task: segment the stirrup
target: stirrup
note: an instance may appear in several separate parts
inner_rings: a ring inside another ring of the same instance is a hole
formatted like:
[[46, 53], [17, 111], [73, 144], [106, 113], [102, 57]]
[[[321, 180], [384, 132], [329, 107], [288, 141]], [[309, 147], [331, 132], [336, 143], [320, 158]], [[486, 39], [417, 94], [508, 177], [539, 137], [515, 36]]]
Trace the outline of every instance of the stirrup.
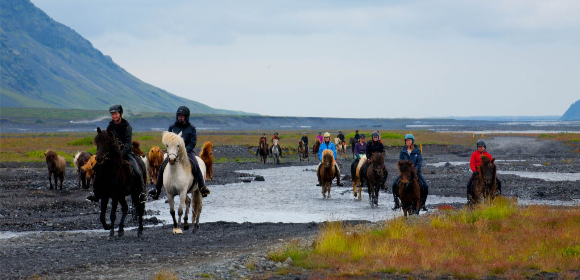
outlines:
[[202, 195], [202, 197], [208, 197], [206, 196], [212, 192], [206, 187], [208, 186], [203, 186], [200, 190], [200, 191]]

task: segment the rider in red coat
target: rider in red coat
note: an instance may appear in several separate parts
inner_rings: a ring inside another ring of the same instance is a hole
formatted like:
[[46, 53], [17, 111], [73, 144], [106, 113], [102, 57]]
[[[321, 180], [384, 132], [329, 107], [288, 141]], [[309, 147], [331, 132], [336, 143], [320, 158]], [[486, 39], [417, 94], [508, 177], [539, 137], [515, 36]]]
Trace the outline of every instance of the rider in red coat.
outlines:
[[[471, 177], [467, 185], [468, 197], [471, 193], [471, 187], [474, 180], [478, 174], [478, 168], [481, 164], [481, 160], [480, 156], [483, 155], [487, 156], [491, 160], [493, 159], [491, 155], [486, 150], [486, 144], [484, 140], [479, 140], [477, 143], [477, 150], [471, 155], [470, 164], [471, 171], [473, 172]], [[501, 182], [496, 175], [497, 189], [501, 195]]]

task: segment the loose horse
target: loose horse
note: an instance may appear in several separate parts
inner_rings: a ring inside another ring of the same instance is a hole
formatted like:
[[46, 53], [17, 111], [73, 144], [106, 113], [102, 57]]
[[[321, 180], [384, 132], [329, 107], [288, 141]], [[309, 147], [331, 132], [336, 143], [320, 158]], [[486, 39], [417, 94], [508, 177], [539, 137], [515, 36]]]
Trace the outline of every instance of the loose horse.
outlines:
[[140, 142], [136, 141], [132, 141], [132, 147], [131, 149], [133, 153], [137, 156], [142, 157], [140, 156], [145, 156], [145, 155], [140, 148]]
[[314, 155], [317, 155], [319, 151], [320, 146], [321, 144], [320, 139], [317, 138], [313, 146], [312, 151]]
[[323, 198], [331, 198], [330, 192], [333, 179], [338, 176], [339, 171], [335, 169], [334, 155], [331, 150], [328, 149], [323, 151], [322, 156], [322, 163], [319, 168], [321, 182], [320, 183], [322, 187], [322, 192]]
[[362, 167], [366, 161], [367, 160], [366, 155], [363, 155], [360, 159], [356, 168], [356, 170], [354, 176], [352, 176], [353, 180], [353, 193], [356, 198], [358, 192], [358, 200], [362, 200], [361, 192], [362, 194], [362, 189], [361, 170]]
[[44, 154], [48, 169], [48, 177], [50, 185], [50, 189], [53, 189], [52, 180], [52, 175], [54, 175], [54, 180], [55, 184], [54, 186], [55, 190], [58, 186], [57, 178], [60, 179], [60, 190], [64, 189], [63, 188], [63, 183], [65, 172], [66, 165], [66, 161], [64, 157], [57, 155], [56, 151], [51, 150], [47, 150]]
[[298, 145], [299, 143], [298, 154], [301, 162], [304, 159], [308, 159], [309, 162], [308, 151], [306, 148], [306, 146], [302, 140], [299, 140]]
[[96, 155], [92, 155], [89, 159], [81, 168], [86, 174], [86, 176], [90, 178], [93, 182], [94, 185], [94, 176], [95, 170], [94, 172], [94, 167], [96, 164]]
[[416, 214], [418, 215], [421, 207], [420, 190], [420, 185], [419, 185], [417, 172], [411, 161], [402, 160], [397, 163], [400, 174], [398, 183], [398, 187], [399, 197], [401, 200], [402, 209], [404, 213], [404, 216]]
[[384, 182], [388, 176], [388, 172], [385, 173], [385, 167], [384, 154], [379, 152], [374, 152], [371, 157], [371, 163], [368, 167], [365, 174], [361, 174], [363, 180], [367, 183], [367, 187], [369, 196], [369, 200], [371, 207], [378, 206], [379, 191]]
[[92, 177], [88, 176], [87, 177], [87, 172], [83, 169], [82, 168], [90, 159], [93, 155], [89, 152], [78, 152], [75, 156], [73, 161], [74, 163], [75, 168], [78, 174], [78, 184], [79, 190], [82, 186], [82, 189], [88, 189], [90, 184], [90, 181]]
[[[176, 134], [172, 132], [162, 132], [162, 142], [167, 148], [169, 163], [164, 170], [163, 179], [163, 184], [165, 188], [170, 208], [170, 213], [173, 219], [174, 226], [173, 231], [174, 234], [182, 234], [181, 225], [181, 219], [184, 213], [183, 208], [184, 204], [186, 205], [185, 216], [183, 217], [184, 223], [183, 230], [189, 230], [188, 217], [188, 212], [190, 207], [191, 201], [187, 194], [192, 194], [194, 206], [192, 210], [192, 222], [195, 221], [194, 230], [194, 234], [199, 228], [199, 220], [202, 207], [202, 198], [198, 181], [194, 182], [194, 178], [192, 172], [192, 166], [189, 159], [184, 141], [180, 133]], [[197, 156], [192, 160], [197, 160], [202, 174], [204, 178], [206, 173], [205, 165], [202, 159]], [[175, 218], [174, 199], [179, 194], [180, 200], [178, 211], [178, 219]]]
[[[114, 233], [117, 207], [120, 202], [122, 213], [118, 231], [118, 237], [124, 236], [124, 224], [128, 211], [128, 205], [125, 197], [130, 195], [138, 216], [138, 235], [140, 238], [143, 234], [143, 218], [145, 207], [145, 203], [139, 203], [139, 196], [146, 180], [145, 167], [142, 161], [138, 160], [137, 163], [143, 176], [134, 173], [132, 167], [129, 162], [123, 160], [121, 152], [112, 131], [108, 129], [103, 131], [98, 127], [94, 142], [97, 147], [96, 163], [93, 169], [95, 172], [94, 190], [96, 195], [101, 198], [100, 220], [105, 230], [110, 230], [109, 237], [112, 240]], [[107, 211], [108, 203], [109, 199], [112, 199], [112, 207], [110, 215], [110, 220], [111, 224], [107, 224], [105, 216]]]
[[335, 138], [334, 140], [337, 153], [337, 158], [340, 158], [341, 156], [344, 158], [346, 158], [346, 151], [345, 142], [339, 139], [340, 138]]
[[153, 146], [150, 150], [148, 154], [149, 176], [149, 180], [151, 184], [155, 185], [157, 181], [159, 170], [163, 162], [164, 158], [164, 154], [162, 150], [157, 146]]
[[262, 139], [259, 144], [259, 149], [260, 161], [266, 164], [266, 162], [268, 154], [268, 149], [269, 151], [268, 145], [264, 139]]
[[273, 139], [273, 144], [271, 148], [272, 155], [273, 159], [273, 164], [279, 164], [280, 162], [280, 153], [277, 147], [278, 145], [278, 141], [277, 139]]
[[497, 193], [497, 186], [496, 179], [497, 171], [495, 163], [495, 159], [491, 160], [485, 154], [480, 156], [482, 162], [478, 169], [478, 174], [473, 191], [473, 198], [472, 196], [473, 203], [477, 204], [487, 198], [493, 200]]
[[202, 148], [200, 153], [200, 157], [203, 161], [205, 165], [207, 171], [204, 180], [208, 181], [212, 180], [213, 176], [213, 163], [214, 159], [213, 152], [213, 145], [211, 141], [207, 141], [209, 142], [205, 142]]

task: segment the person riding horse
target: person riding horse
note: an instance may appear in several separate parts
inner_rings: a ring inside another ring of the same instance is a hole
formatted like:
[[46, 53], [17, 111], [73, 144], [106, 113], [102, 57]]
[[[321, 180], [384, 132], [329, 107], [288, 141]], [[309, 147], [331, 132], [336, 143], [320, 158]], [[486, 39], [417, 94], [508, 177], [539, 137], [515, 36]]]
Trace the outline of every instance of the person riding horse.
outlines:
[[367, 145], [365, 141], [365, 134], [360, 134], [358, 137], [358, 141], [355, 145], [354, 150], [355, 159], [351, 165], [351, 177], [355, 177], [356, 172], [356, 168], [360, 162], [361, 156], [366, 154], [366, 149]]
[[[303, 135], [301, 139], [302, 142], [304, 143], [306, 152], [308, 155], [308, 138], [305, 131], [304, 133], [303, 131], [302, 135]], [[301, 147], [298, 147], [298, 151], [299, 149]]]
[[274, 142], [275, 139], [278, 140], [278, 145], [275, 146], [278, 149], [280, 157], [284, 157], [282, 155], [282, 151], [280, 145], [279, 146], [280, 140], [280, 136], [279, 138], [278, 132], [275, 132], [274, 136], [272, 138], [272, 145], [271, 149], [275, 148], [274, 147]]
[[[135, 174], [142, 180], [143, 176], [135, 155], [132, 151], [132, 128], [128, 121], [122, 117], [123, 109], [121, 105], [115, 104], [108, 109], [112, 119], [108, 125], [107, 130], [111, 130], [116, 139], [121, 150], [123, 159], [129, 162]], [[89, 193], [86, 199], [93, 202], [98, 202], [100, 199], [98, 189], [93, 189], [93, 192]], [[144, 193], [145, 189], [145, 182], [141, 182], [141, 187], [139, 199], [139, 203], [145, 203], [147, 199]], [[96, 183], [93, 187], [97, 187]]]
[[324, 142], [323, 135], [322, 137], [321, 132], [318, 132], [317, 138], [320, 142], [320, 143]]
[[[467, 187], [467, 191], [468, 197], [473, 194], [473, 180], [477, 177], [478, 173], [478, 168], [481, 164], [481, 155], [485, 155], [491, 160], [493, 159], [491, 155], [487, 152], [486, 148], [486, 144], [484, 140], [477, 140], [477, 150], [472, 153], [470, 160], [470, 168], [473, 173], [468, 182]], [[501, 182], [496, 175], [497, 189], [500, 195], [501, 193]]]
[[338, 138], [339, 138], [342, 143], [343, 146], [346, 146], [345, 137], [341, 130], [339, 130], [337, 137]]
[[357, 130], [356, 129], [354, 138], [355, 140], [355, 144], [359, 142], [360, 137], [359, 132], [359, 130]]
[[[422, 159], [421, 150], [415, 144], [415, 137], [411, 134], [407, 134], [405, 137], [405, 145], [400, 152], [399, 161], [403, 160], [407, 160], [412, 162], [417, 172], [418, 178], [420, 180], [421, 188], [421, 194], [422, 206], [421, 210], [428, 211], [425, 205], [428, 192], [428, 185], [422, 175], [421, 169], [422, 165]], [[395, 206], [394, 206], [393, 210], [400, 208], [398, 193], [398, 182], [400, 177], [398, 176], [394, 181], [392, 185], [392, 189], [393, 193]]]
[[[262, 135], [260, 139], [260, 144], [263, 140], [264, 143], [266, 143], [267, 139], [265, 136], [265, 133], [262, 133]], [[256, 152], [256, 156], [259, 156], [260, 155], [259, 151], [260, 149], [259, 145]]]
[[[372, 158], [372, 154], [376, 152], [385, 153], [384, 145], [383, 144], [379, 139], [379, 135], [377, 132], [373, 132], [372, 135], [372, 140], [368, 141], [366, 145], [366, 149], [365, 152], [367, 160], [366, 161], [361, 168], [362, 172], [361, 174], [361, 178], [363, 178], [362, 174], [366, 174], [366, 171], [368, 167], [372, 163], [371, 158]], [[386, 180], [386, 177], [385, 177], [381, 187], [382, 188], [384, 189], [384, 185]], [[386, 175], [388, 172], [386, 168], [386, 165], [384, 165], [384, 171]], [[358, 143], [356, 147], [360, 146]], [[356, 151], [355, 154], [356, 156]]]
[[317, 175], [319, 184], [317, 184], [317, 186], [321, 186], [322, 182], [321, 181], [320, 168], [322, 164], [322, 159], [323, 151], [328, 149], [332, 151], [334, 156], [335, 163], [334, 164], [335, 168], [338, 172], [337, 173], [337, 185], [342, 186], [344, 185], [341, 183], [340, 174], [339, 176], [340, 170], [336, 162], [337, 156], [336, 148], [334, 144], [330, 140], [330, 134], [331, 133], [327, 132], [324, 135], [324, 141], [320, 146], [319, 150], [318, 155], [320, 162], [316, 170]]
[[[203, 197], [206, 197], [210, 192], [210, 191], [205, 184], [204, 179], [198, 164], [194, 150], [197, 141], [196, 128], [189, 121], [190, 111], [188, 107], [184, 106], [180, 106], [177, 110], [175, 123], [169, 127], [168, 131], [177, 134], [181, 133], [181, 136], [184, 140], [186, 147], [188, 158], [192, 165], [192, 173], [194, 177], [194, 185], [196, 181], [201, 185], [200, 191]], [[163, 162], [160, 168], [157, 181], [154, 188], [148, 193], [155, 199], [157, 199], [161, 193], [161, 189], [163, 185], [163, 173], [166, 166], [169, 161], [169, 156]]]

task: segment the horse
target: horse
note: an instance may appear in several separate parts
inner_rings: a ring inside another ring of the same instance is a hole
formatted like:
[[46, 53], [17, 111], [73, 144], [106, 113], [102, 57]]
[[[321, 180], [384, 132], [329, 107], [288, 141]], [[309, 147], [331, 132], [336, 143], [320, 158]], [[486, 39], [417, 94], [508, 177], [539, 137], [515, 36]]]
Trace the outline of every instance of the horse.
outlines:
[[140, 148], [140, 142], [136, 141], [132, 141], [132, 147], [131, 149], [133, 153], [137, 156], [142, 157], [140, 156], [145, 156], [145, 155]]
[[57, 178], [60, 179], [60, 190], [64, 189], [63, 188], [63, 183], [65, 172], [66, 165], [66, 161], [64, 157], [57, 155], [56, 151], [51, 150], [47, 150], [44, 154], [48, 169], [48, 177], [50, 185], [50, 189], [53, 189], [52, 180], [52, 175], [54, 175], [54, 180], [55, 182], [54, 189], [58, 188], [58, 183]]
[[[176, 134], [172, 132], [162, 132], [162, 142], [167, 148], [169, 163], [164, 170], [163, 181], [170, 207], [170, 213], [173, 219], [173, 234], [182, 234], [181, 225], [181, 219], [184, 213], [183, 208], [185, 203], [186, 209], [183, 219], [184, 223], [183, 229], [187, 231], [189, 229], [188, 218], [188, 212], [190, 207], [191, 201], [187, 195], [188, 193], [192, 194], [193, 199], [192, 220], [195, 223], [193, 232], [195, 233], [199, 228], [199, 220], [202, 207], [202, 197], [199, 188], [199, 183], [195, 181], [192, 172], [192, 166], [189, 159], [184, 141], [180, 133]], [[206, 171], [205, 165], [203, 161], [200, 157], [196, 156], [193, 160], [197, 160], [202, 176], [205, 177]], [[180, 195], [180, 201], [178, 211], [178, 219], [175, 218], [174, 199], [176, 195]]]
[[280, 153], [277, 147], [278, 145], [278, 141], [277, 139], [273, 139], [273, 144], [271, 148], [272, 155], [273, 159], [273, 164], [279, 164], [280, 162], [280, 158], [279, 160], [280, 154]]
[[331, 197], [330, 193], [332, 181], [337, 176], [338, 172], [335, 168], [334, 155], [332, 150], [327, 149], [322, 152], [322, 163], [319, 170], [320, 174], [323, 198], [329, 198]]
[[[142, 237], [143, 233], [143, 218], [145, 207], [145, 203], [139, 203], [139, 196], [146, 180], [145, 167], [139, 159], [137, 163], [143, 176], [141, 177], [134, 173], [131, 164], [127, 161], [123, 160], [122, 155], [112, 130], [102, 130], [98, 126], [97, 133], [94, 139], [94, 143], [97, 147], [96, 163], [93, 169], [95, 173], [94, 189], [97, 196], [101, 198], [100, 219], [104, 229], [110, 231], [109, 235], [109, 239], [113, 239], [114, 235], [116, 214], [118, 204], [120, 203], [122, 213], [119, 225], [118, 234], [119, 237], [124, 236], [124, 224], [128, 211], [128, 204], [125, 197], [130, 195], [138, 216], [138, 237]], [[106, 224], [106, 215], [109, 199], [112, 199], [112, 206], [110, 216], [110, 224]]]
[[202, 148], [200, 153], [200, 157], [203, 161], [205, 165], [207, 171], [204, 180], [208, 181], [212, 180], [213, 176], [213, 163], [214, 159], [213, 152], [213, 145], [211, 141], [207, 141], [209, 142], [205, 142]]
[[411, 161], [402, 160], [397, 163], [400, 174], [398, 185], [399, 198], [401, 199], [401, 207], [404, 213], [404, 216], [416, 214], [419, 215], [419, 211], [421, 207], [420, 190], [420, 185], [419, 185], [417, 172]]
[[148, 159], [149, 171], [148, 169], [149, 176], [149, 180], [152, 185], [156, 185], [157, 181], [159, 170], [164, 160], [164, 154], [162, 150], [157, 146], [153, 146], [150, 150], [148, 154]]
[[82, 185], [82, 189], [88, 189], [90, 184], [91, 177], [87, 176], [87, 172], [83, 169], [82, 168], [89, 160], [92, 156], [92, 153], [88, 152], [78, 152], [75, 156], [73, 161], [75, 167], [78, 174], [78, 181], [77, 179], [79, 189], [80, 189]]
[[268, 155], [268, 149], [269, 151], [268, 145], [264, 139], [262, 139], [259, 144], [259, 155], [261, 156], [261, 160], [259, 160], [265, 164], [266, 164], [266, 160]]
[[353, 158], [355, 158], [355, 152], [354, 154], [356, 142], [355, 138], [349, 138], [349, 144], [351, 148], [351, 153], [352, 151]]
[[81, 168], [86, 174], [86, 176], [92, 180], [94, 185], [94, 176], [95, 170], [94, 172], [94, 167], [96, 164], [96, 155], [92, 155], [89, 159]]
[[335, 138], [334, 140], [336, 148], [337, 154], [337, 158], [340, 158], [341, 154], [343, 158], [346, 158], [346, 151], [345, 142], [341, 140], [339, 139], [341, 138]]
[[308, 159], [309, 162], [308, 151], [305, 144], [302, 140], [299, 140], [298, 145], [299, 143], [298, 154], [301, 162], [304, 159]]
[[496, 182], [497, 169], [495, 163], [495, 159], [491, 160], [485, 154], [480, 156], [482, 162], [478, 169], [478, 175], [476, 179], [475, 185], [473, 189], [473, 193], [472, 202], [476, 204], [483, 200], [487, 198], [493, 200], [497, 193], [497, 180]]
[[360, 175], [361, 169], [367, 159], [365, 154], [360, 159], [357, 166], [355, 172], [353, 177], [352, 175], [353, 183], [353, 193], [356, 198], [358, 192], [358, 200], [361, 200], [362, 198], [361, 194], [362, 190], [362, 184]]
[[[371, 207], [378, 206], [378, 199], [380, 187], [388, 176], [388, 171], [385, 175], [385, 165], [384, 160], [385, 154], [378, 152], [374, 152], [371, 157], [371, 164], [367, 166], [366, 170], [362, 170], [359, 174], [362, 180], [366, 182], [369, 196], [369, 200]], [[365, 172], [365, 174], [361, 174]]]
[[313, 146], [312, 151], [314, 155], [318, 154], [319, 150], [321, 144], [320, 139], [317, 138]]

